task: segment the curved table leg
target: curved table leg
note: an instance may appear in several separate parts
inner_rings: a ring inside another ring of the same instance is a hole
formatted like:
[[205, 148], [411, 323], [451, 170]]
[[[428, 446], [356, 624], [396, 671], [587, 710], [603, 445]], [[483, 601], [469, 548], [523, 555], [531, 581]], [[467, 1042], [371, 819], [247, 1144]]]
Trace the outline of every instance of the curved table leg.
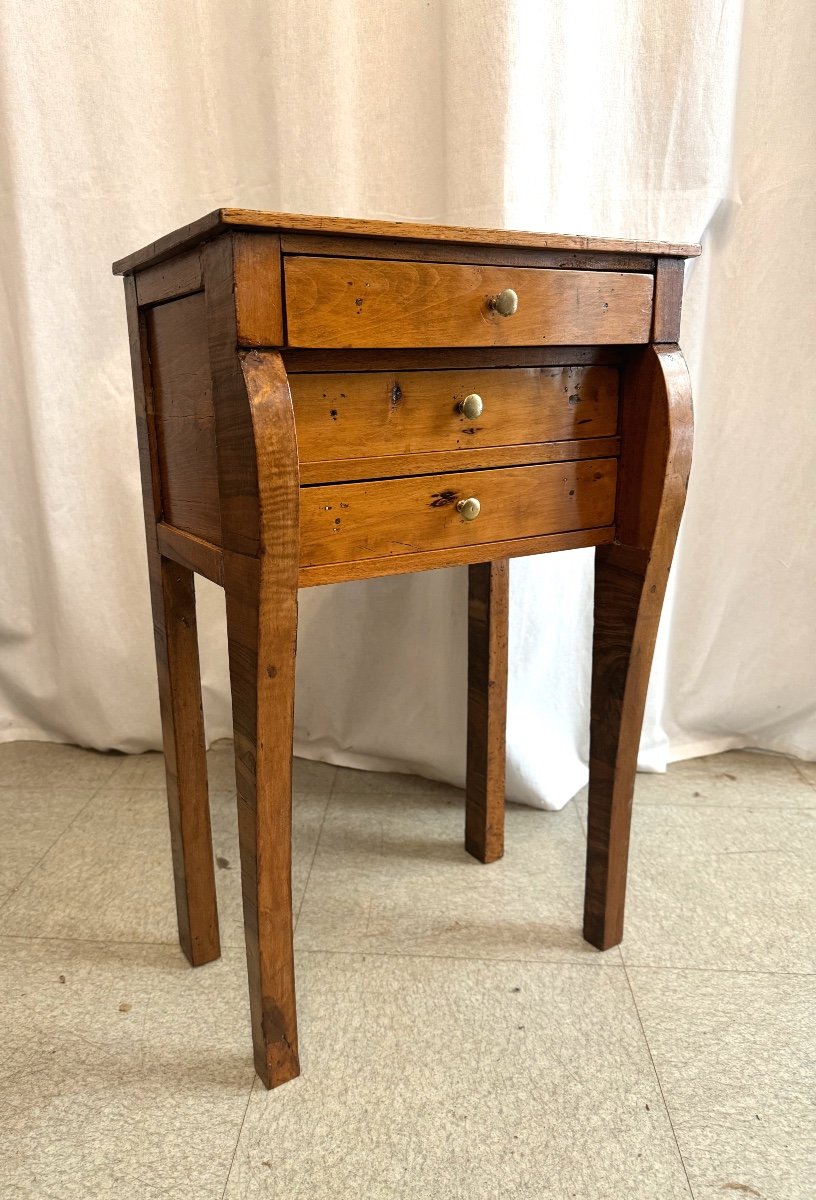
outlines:
[[242, 356], [241, 366], [249, 404], [258, 467], [260, 548], [258, 557], [225, 551], [224, 569], [235, 747], [244, 916], [255, 1065], [266, 1087], [276, 1087], [299, 1074], [294, 974], [291, 866], [292, 810], [291, 795], [298, 568], [298, 470], [291, 396], [279, 353], [252, 352]]
[[587, 854], [584, 938], [600, 949], [611, 948], [622, 940], [632, 798], [647, 687], [662, 605], [684, 502], [691, 458], [692, 412], [688, 370], [677, 345], [650, 345], [635, 353], [627, 368], [623, 386], [622, 447], [616, 509], [616, 542], [596, 549]]

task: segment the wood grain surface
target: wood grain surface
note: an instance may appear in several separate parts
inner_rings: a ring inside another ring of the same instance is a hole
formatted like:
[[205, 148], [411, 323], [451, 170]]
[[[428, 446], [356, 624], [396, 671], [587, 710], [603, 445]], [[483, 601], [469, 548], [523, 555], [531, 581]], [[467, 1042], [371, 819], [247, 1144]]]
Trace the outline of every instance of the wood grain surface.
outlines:
[[308, 587], [467, 565], [501, 557], [513, 558], [604, 545], [614, 541], [614, 526], [610, 526], [548, 535], [411, 553], [310, 567], [302, 567], [299, 572], [299, 587]]
[[450, 472], [454, 469], [465, 471], [491, 467], [513, 466], [615, 456], [619, 453], [620, 442], [618, 437], [605, 437], [505, 446], [398, 455], [389, 455], [372, 458], [361, 457], [300, 464], [301, 484], [377, 479]]
[[192, 570], [162, 558], [156, 533], [162, 510], [159, 457], [154, 418], [154, 391], [147, 315], [139, 310], [134, 279], [125, 282], [149, 577], [165, 764], [174, 882], [180, 947], [193, 966], [219, 958], [220, 948], [208, 795], [207, 772], [195, 612], [195, 597]]
[[[654, 277], [648, 274], [543, 270], [523, 268], [284, 256], [285, 304], [289, 347], [449, 347], [454, 346], [639, 343], [649, 341]], [[518, 312], [505, 318], [491, 309], [490, 300], [507, 288], [518, 294]]]
[[[301, 488], [301, 567], [485, 543], [611, 525], [614, 511], [616, 459], [597, 459], [576, 462]], [[476, 520], [466, 522], [456, 509], [457, 501], [476, 496], [483, 509]]]
[[250, 352], [240, 360], [258, 465], [260, 534], [258, 558], [228, 551], [223, 554], [236, 767], [239, 838], [251, 1017], [256, 1070], [266, 1087], [275, 1087], [299, 1074], [292, 931], [291, 843], [292, 833], [292, 757], [297, 619], [298, 480], [294, 422], [287, 380], [278, 354]]
[[147, 309], [146, 314], [152, 377], [154, 418], [163, 514], [168, 523], [217, 544], [221, 538], [220, 507], [216, 456], [215, 419], [207, 346], [207, 329], [204, 293], [201, 292]]
[[[574, 439], [614, 436], [617, 430], [618, 371], [611, 367], [573, 367], [557, 368], [516, 368], [455, 371], [382, 372], [306, 375], [298, 375], [290, 381], [297, 423], [299, 455], [302, 463], [347, 458], [409, 454], [431, 451], [472, 449]], [[462, 402], [471, 394], [479, 394], [484, 408], [479, 418], [469, 419], [459, 410]]]
[[698, 244], [645, 241], [617, 238], [594, 237], [578, 234], [558, 234], [498, 229], [483, 229], [467, 227], [276, 212], [223, 207], [215, 210], [196, 220], [173, 231], [113, 264], [114, 274], [125, 274], [145, 265], [171, 256], [189, 246], [211, 238], [230, 229], [260, 229], [401, 240], [437, 241], [472, 246], [510, 246], [577, 251], [695, 257], [701, 252]]
[[687, 487], [692, 445], [692, 411], [688, 370], [677, 346], [651, 346], [636, 354], [623, 378], [622, 447], [616, 514], [616, 542], [596, 549], [595, 608], [591, 702], [590, 767], [584, 937], [601, 950], [616, 945], [622, 940], [632, 799], [640, 735], [657, 629]]
[[504, 829], [509, 607], [509, 562], [501, 559], [470, 566], [468, 576], [468, 690], [465, 845], [468, 852], [484, 863], [496, 862], [504, 854]]

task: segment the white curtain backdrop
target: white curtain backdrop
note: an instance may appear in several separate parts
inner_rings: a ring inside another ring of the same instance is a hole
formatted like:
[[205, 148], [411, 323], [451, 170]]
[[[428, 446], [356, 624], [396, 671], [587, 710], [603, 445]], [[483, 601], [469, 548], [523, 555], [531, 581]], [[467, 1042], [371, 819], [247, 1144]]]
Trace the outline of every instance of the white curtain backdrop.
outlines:
[[[814, 11], [812, 0], [505, 0], [242, 0], [52, 0], [6, 0], [0, 11], [0, 315], [3, 579], [0, 594], [0, 740], [37, 737], [133, 752], [159, 746], [160, 738], [122, 284], [110, 275], [111, 260], [220, 205], [704, 242], [704, 257], [690, 267], [683, 338], [695, 385], [698, 437], [690, 497], [650, 688], [640, 765], [659, 770], [671, 759], [747, 744], [816, 758], [814, 547], [816, 428], [813, 377], [814, 281]], [[302, 592], [297, 715], [297, 752], [351, 765], [409, 770], [462, 783], [464, 771], [466, 573], [456, 570]], [[513, 562], [508, 795], [547, 808], [563, 804], [585, 781], [592, 554], [576, 552]], [[199, 587], [203, 678], [209, 739], [230, 735], [223, 601], [217, 588]]]

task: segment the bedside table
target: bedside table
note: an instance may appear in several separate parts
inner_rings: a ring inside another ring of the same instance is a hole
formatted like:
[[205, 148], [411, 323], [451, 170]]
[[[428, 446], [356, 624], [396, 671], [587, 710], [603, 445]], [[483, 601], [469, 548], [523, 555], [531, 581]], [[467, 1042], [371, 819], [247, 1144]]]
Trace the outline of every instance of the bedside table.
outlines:
[[193, 577], [196, 572], [225, 587], [247, 956], [256, 1069], [269, 1088], [298, 1075], [291, 909], [291, 771], [298, 587], [465, 564], [469, 566], [466, 848], [485, 863], [503, 853], [509, 557], [596, 546], [585, 939], [604, 950], [622, 938], [632, 792], [648, 677], [690, 467], [692, 419], [688, 372], [677, 344], [685, 259], [700, 247], [328, 218], [221, 209], [114, 264], [125, 277], [180, 940], [193, 966], [220, 955], [200, 688]]

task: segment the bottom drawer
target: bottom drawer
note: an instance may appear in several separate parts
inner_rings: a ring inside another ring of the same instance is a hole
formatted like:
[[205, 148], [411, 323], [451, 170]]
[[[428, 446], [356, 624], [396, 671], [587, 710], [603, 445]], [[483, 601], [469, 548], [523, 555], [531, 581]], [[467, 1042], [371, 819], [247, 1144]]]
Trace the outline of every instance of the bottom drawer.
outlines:
[[[526, 538], [548, 534], [608, 526], [613, 524], [617, 459], [610, 458], [593, 460], [306, 487], [301, 488], [300, 559], [302, 567]], [[456, 505], [469, 498], [478, 500], [479, 510], [477, 518], [467, 521]]]

